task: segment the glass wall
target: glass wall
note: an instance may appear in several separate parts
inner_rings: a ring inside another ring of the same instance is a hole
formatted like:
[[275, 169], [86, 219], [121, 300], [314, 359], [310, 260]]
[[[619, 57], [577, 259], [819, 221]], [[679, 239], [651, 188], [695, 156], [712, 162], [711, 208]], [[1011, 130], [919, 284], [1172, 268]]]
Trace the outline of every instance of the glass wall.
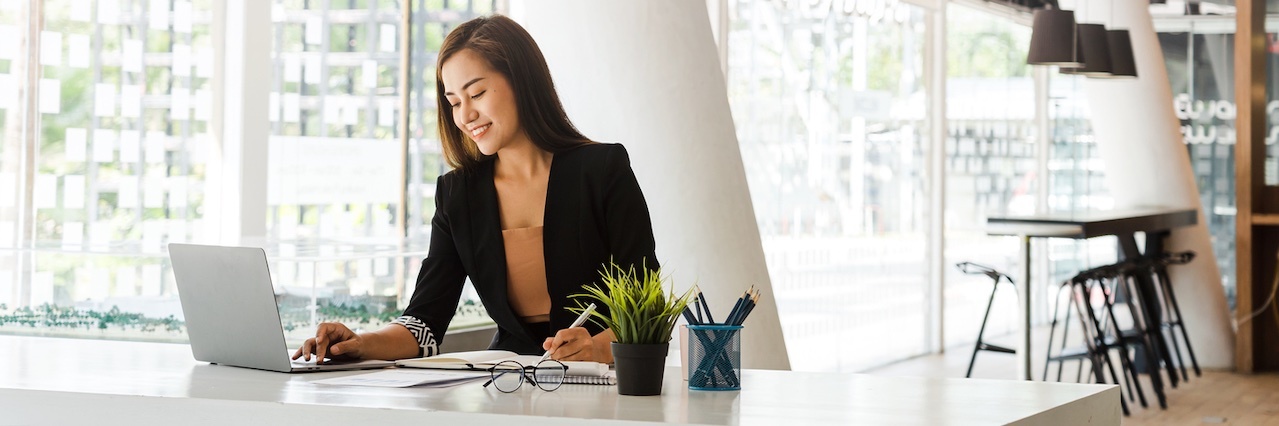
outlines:
[[[44, 29], [39, 33], [37, 53], [11, 41], [26, 40], [27, 15], [7, 12], [6, 24], [2, 57], [9, 57], [8, 84], [23, 87], [21, 102], [35, 99], [38, 128], [31, 129], [27, 123], [6, 120], [6, 160], [0, 187], [18, 189], [18, 196], [4, 195], [24, 220], [5, 222], [5, 250], [25, 248], [0, 268], [10, 289], [0, 299], [0, 332], [164, 339], [178, 335], [173, 315], [178, 311], [172, 282], [163, 271], [163, 243], [202, 238], [204, 188], [210, 141], [212, 55], [210, 29], [211, 5], [205, 1], [77, 1], [49, 0], [42, 2]], [[11, 156], [9, 149], [27, 144], [32, 137], [35, 149], [30, 156]], [[34, 77], [26, 72], [27, 58], [39, 61]], [[31, 4], [13, 7], [11, 1], [4, 9], [28, 11]]]
[[727, 80], [729, 97], [766, 257], [791, 358], [795, 368], [825, 371], [854, 371], [925, 352], [925, 246], [926, 206], [927, 92], [923, 83], [926, 13], [917, 7], [891, 2], [889, 7], [873, 11], [799, 2], [764, 2], [740, 0], [731, 2]]
[[[165, 244], [206, 240], [204, 185], [214, 144], [209, 135], [213, 103], [214, 51], [211, 1], [157, 0], [0, 0], [0, 123], [6, 132], [0, 156], [0, 333], [175, 341], [186, 340]], [[452, 25], [494, 10], [495, 2], [414, 1], [411, 94], [401, 92], [403, 2], [391, 0], [278, 0], [271, 2], [271, 45], [267, 182], [267, 251], [284, 325], [292, 341], [302, 340], [317, 321], [338, 320], [355, 327], [377, 327], [394, 318], [407, 302], [425, 247], [435, 177], [444, 170], [434, 126], [434, 53]], [[410, 239], [401, 236], [395, 216], [404, 185], [399, 169], [409, 163]], [[34, 53], [26, 44], [28, 5], [43, 5], [44, 28]], [[489, 322], [474, 296], [460, 307], [456, 328]], [[34, 99], [39, 120], [31, 156], [24, 149], [30, 131], [23, 120], [27, 95]], [[409, 157], [402, 154], [400, 112], [406, 102], [414, 105]], [[28, 57], [39, 63], [35, 87], [26, 85]]]
[[[1174, 105], [1199, 190], [1228, 302], [1233, 310], [1236, 291], [1235, 272], [1235, 128], [1236, 104], [1234, 100], [1234, 16], [1201, 16], [1170, 18], [1157, 16], [1155, 21], [1174, 97]], [[1279, 144], [1275, 144], [1279, 137], [1279, 96], [1276, 91], [1279, 75], [1267, 73], [1267, 113], [1266, 159], [1264, 167], [1266, 185], [1279, 184]], [[1267, 20], [1267, 42], [1266, 67], [1273, 70], [1279, 65], [1279, 35], [1275, 34], [1276, 20], [1271, 18]]]
[[[952, 265], [967, 261], [989, 266], [1020, 279], [1020, 243], [1015, 237], [989, 237], [985, 231], [986, 218], [994, 216], [1027, 215], [1038, 212], [1038, 185], [1043, 176], [1038, 169], [1035, 83], [1032, 69], [1025, 61], [1031, 28], [976, 10], [951, 3], [947, 10], [947, 110], [945, 271], [945, 342], [946, 346], [975, 341], [991, 291], [992, 280], [982, 275], [965, 275]], [[988, 337], [1016, 330], [1017, 325], [1016, 293], [1011, 286], [1001, 286], [987, 328]]]

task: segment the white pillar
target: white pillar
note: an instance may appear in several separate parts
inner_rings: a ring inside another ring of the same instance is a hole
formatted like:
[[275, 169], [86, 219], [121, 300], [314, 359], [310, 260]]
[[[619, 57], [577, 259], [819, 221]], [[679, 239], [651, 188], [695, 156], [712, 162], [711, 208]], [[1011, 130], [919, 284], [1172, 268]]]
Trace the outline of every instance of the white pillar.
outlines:
[[1161, 49], [1146, 2], [1131, 1], [1087, 0], [1073, 10], [1086, 13], [1079, 22], [1105, 23], [1109, 29], [1129, 29], [1139, 76], [1136, 80], [1088, 79], [1084, 85], [1092, 115], [1092, 121], [1109, 188], [1118, 209], [1146, 206], [1194, 208], [1199, 210], [1199, 225], [1173, 231], [1165, 247], [1171, 251], [1194, 250], [1198, 255], [1193, 263], [1173, 268], [1171, 276], [1188, 332], [1200, 365], [1209, 368], [1233, 368], [1234, 336], [1220, 275], [1189, 158], [1174, 111], [1172, 93]]
[[241, 244], [245, 239], [258, 240], [266, 235], [267, 193], [267, 147], [269, 131], [268, 102], [270, 66], [271, 10], [269, 2], [246, 0], [213, 1], [215, 67], [218, 71], [213, 80], [215, 98], [213, 108], [212, 130], [214, 147], [210, 151], [209, 167], [206, 178], [205, 225], [219, 244]]
[[679, 287], [687, 288], [695, 282], [702, 288], [718, 316], [726, 315], [738, 296], [752, 284], [763, 290], [760, 302], [746, 324], [743, 337], [743, 368], [789, 369], [789, 363], [729, 105], [705, 2], [681, 0], [608, 1], [580, 0], [539, 1], [512, 5], [512, 16], [533, 35], [547, 59], [568, 115], [586, 136], [599, 141], [624, 143], [631, 155], [632, 166], [643, 188], [653, 220], [658, 256]]

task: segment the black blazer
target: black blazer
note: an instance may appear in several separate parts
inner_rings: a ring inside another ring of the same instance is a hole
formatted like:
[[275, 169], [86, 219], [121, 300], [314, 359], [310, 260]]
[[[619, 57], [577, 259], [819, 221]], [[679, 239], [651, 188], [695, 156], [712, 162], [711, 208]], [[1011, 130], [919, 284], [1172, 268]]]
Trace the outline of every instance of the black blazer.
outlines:
[[[404, 314], [422, 320], [440, 342], [455, 314], [466, 276], [470, 278], [487, 311], [499, 328], [489, 348], [526, 354], [541, 354], [543, 339], [570, 325], [577, 316], [564, 308], [589, 303], [591, 299], [569, 299], [569, 295], [583, 293], [582, 285], [598, 282], [600, 268], [613, 257], [618, 265], [658, 268], [649, 212], [624, 147], [618, 144], [589, 144], [555, 154], [550, 167], [543, 226], [545, 267], [551, 304], [549, 330], [532, 329], [518, 319], [508, 303], [507, 270], [492, 158], [468, 169], [452, 171], [438, 178], [429, 254], [422, 264], [415, 290]], [[594, 335], [603, 329], [589, 320], [585, 326]], [[606, 307], [596, 305], [598, 310], [607, 314]]]

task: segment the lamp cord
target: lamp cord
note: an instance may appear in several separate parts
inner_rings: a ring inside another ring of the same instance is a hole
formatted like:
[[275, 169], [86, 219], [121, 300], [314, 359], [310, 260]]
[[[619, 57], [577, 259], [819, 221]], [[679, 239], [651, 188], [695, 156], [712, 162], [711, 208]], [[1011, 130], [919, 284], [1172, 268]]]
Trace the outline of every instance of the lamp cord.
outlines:
[[[1251, 320], [1263, 313], [1268, 309], [1274, 306], [1279, 309], [1279, 304], [1275, 300], [1276, 293], [1279, 292], [1279, 268], [1277, 268], [1274, 281], [1270, 294], [1267, 300], [1262, 304], [1262, 308], [1252, 313], [1247, 317], [1237, 322], [1236, 329]], [[1276, 309], [1275, 314], [1276, 324], [1279, 325], [1279, 310]]]

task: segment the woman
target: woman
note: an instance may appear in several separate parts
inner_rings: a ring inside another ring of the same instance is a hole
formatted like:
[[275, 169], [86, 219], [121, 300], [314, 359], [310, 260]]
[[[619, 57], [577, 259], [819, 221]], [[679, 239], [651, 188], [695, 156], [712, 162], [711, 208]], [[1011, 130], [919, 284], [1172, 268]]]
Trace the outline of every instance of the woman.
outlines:
[[568, 298], [598, 278], [599, 271], [610, 259], [625, 268], [657, 268], [650, 217], [625, 149], [621, 145], [596, 143], [581, 135], [568, 119], [556, 93], [545, 59], [528, 32], [506, 16], [476, 18], [449, 32], [437, 60], [437, 95], [440, 131], [445, 157], [454, 170], [438, 178], [429, 254], [423, 262], [413, 296], [403, 315], [381, 330], [356, 334], [340, 323], [324, 323], [293, 357], [316, 358], [399, 359], [436, 354], [460, 299], [465, 277], [469, 277], [498, 329], [490, 347], [529, 355], [552, 351], [552, 359], [612, 362], [612, 332], [590, 322], [581, 327], [568, 328], [576, 316], [565, 308], [577, 305]]

